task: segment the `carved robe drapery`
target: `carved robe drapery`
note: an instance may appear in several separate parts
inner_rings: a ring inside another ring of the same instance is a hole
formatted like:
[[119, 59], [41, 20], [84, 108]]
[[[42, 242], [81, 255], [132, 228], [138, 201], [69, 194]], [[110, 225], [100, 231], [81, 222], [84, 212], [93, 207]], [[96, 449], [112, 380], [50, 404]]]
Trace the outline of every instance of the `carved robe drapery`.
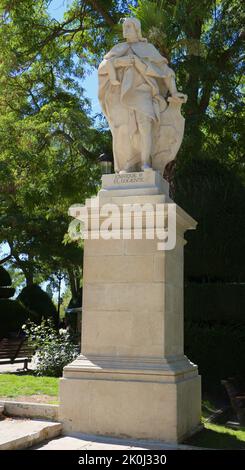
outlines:
[[[113, 148], [115, 171], [125, 170], [132, 171], [140, 169], [141, 157], [141, 151], [140, 126], [151, 126], [152, 140], [152, 167], [162, 171], [167, 162], [174, 158], [176, 143], [178, 148], [178, 133], [182, 134], [181, 141], [183, 136], [184, 126], [183, 119], [175, 102], [169, 104], [167, 99], [170, 82], [174, 76], [174, 72], [168, 65], [168, 61], [156, 50], [154, 46], [144, 41], [133, 43], [122, 43], [114, 46], [110, 52], [106, 54], [98, 69], [99, 79], [99, 100], [103, 111], [108, 121], [113, 137]], [[177, 119], [179, 125], [179, 129], [174, 128], [174, 123]]]

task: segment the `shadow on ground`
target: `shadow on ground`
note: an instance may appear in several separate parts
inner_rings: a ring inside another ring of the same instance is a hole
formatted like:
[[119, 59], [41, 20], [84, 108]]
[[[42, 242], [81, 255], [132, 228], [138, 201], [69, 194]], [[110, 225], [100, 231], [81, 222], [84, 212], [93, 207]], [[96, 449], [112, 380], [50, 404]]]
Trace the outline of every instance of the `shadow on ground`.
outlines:
[[[220, 432], [210, 429], [205, 429], [194, 436], [185, 441], [184, 444], [200, 447], [219, 449], [245, 450], [245, 441], [240, 440], [236, 435], [229, 434], [227, 429], [227, 433]], [[245, 428], [242, 428], [241, 431], [245, 432]]]

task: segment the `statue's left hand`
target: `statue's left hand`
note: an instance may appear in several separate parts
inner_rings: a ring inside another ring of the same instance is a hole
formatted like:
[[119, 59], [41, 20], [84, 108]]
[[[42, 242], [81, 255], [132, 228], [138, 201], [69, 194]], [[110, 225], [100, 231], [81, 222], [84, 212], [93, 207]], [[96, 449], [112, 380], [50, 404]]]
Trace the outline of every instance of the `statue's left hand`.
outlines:
[[171, 100], [171, 101], [175, 101], [179, 103], [186, 103], [187, 99], [187, 95], [184, 94], [180, 92], [175, 92], [177, 93], [174, 93], [170, 96]]

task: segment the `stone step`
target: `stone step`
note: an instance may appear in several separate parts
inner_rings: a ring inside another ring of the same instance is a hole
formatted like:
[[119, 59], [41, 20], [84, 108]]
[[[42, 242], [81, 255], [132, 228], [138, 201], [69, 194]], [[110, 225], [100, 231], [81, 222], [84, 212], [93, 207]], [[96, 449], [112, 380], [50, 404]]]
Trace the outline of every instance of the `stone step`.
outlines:
[[0, 423], [0, 450], [19, 450], [34, 446], [42, 442], [56, 437], [61, 435], [62, 431], [62, 424], [57, 422], [52, 422], [40, 420], [20, 419], [7, 418]]

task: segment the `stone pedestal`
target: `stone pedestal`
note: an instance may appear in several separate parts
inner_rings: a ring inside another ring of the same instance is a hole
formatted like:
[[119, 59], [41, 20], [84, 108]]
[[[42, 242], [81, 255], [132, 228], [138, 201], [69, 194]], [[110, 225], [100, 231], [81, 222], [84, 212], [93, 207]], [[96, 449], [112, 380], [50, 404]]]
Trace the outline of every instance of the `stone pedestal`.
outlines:
[[[194, 431], [200, 423], [201, 405], [200, 377], [196, 366], [191, 363], [183, 353], [183, 269], [184, 231], [195, 228], [196, 222], [176, 205], [176, 221], [177, 231], [175, 248], [169, 251], [159, 251], [157, 238], [149, 239], [120, 239], [113, 240], [89, 239], [93, 230], [89, 224], [89, 238], [84, 243], [83, 315], [82, 332], [82, 354], [73, 363], [66, 366], [60, 384], [61, 417], [66, 431], [115, 436], [178, 442]], [[107, 175], [103, 177], [102, 189], [98, 195], [99, 207], [108, 202], [118, 204], [120, 217], [124, 203], [151, 203], [154, 212], [158, 203], [169, 204], [168, 184], [155, 171], [122, 175]], [[86, 207], [91, 208], [91, 201], [86, 201]], [[74, 206], [69, 212], [74, 212]]]

